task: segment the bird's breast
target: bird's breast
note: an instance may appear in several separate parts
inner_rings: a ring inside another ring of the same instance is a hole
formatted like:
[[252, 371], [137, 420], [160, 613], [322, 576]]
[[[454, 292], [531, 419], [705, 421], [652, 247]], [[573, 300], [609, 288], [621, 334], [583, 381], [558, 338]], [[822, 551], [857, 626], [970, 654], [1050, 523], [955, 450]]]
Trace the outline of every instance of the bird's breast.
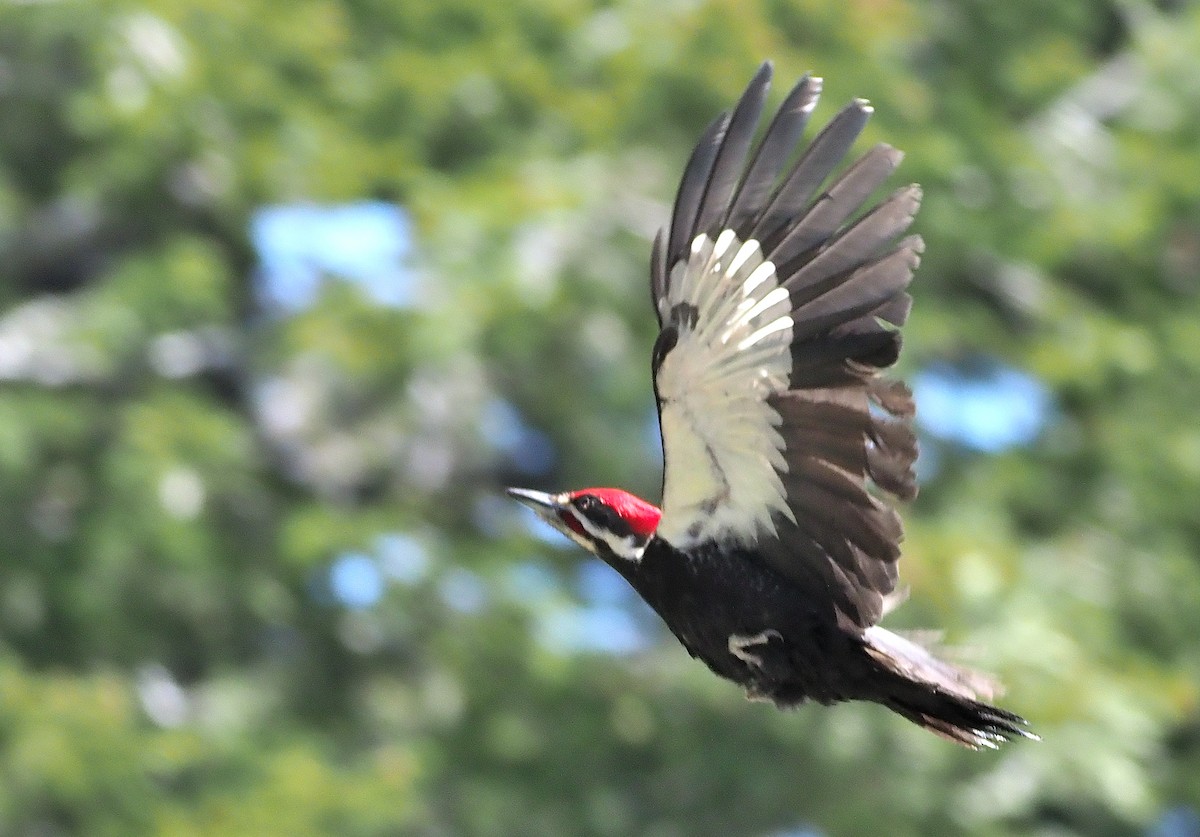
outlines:
[[770, 630], [790, 639], [807, 631], [809, 619], [803, 602], [789, 584], [750, 552], [742, 549], [724, 551], [712, 543], [682, 553], [657, 538], [649, 546], [631, 581], [634, 587], [693, 655], [702, 658], [719, 673], [741, 680], [746, 661], [730, 652], [731, 638], [751, 636]]

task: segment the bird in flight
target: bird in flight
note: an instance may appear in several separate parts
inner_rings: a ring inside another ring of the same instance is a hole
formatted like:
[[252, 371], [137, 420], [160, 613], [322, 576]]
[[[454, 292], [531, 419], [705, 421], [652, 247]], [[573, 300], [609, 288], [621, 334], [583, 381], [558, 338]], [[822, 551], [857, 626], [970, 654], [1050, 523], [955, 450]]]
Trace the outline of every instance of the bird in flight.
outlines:
[[883, 374], [897, 360], [911, 299], [906, 291], [924, 246], [919, 235], [906, 235], [922, 197], [918, 185], [904, 186], [872, 206], [870, 199], [903, 157], [889, 145], [877, 144], [825, 186], [873, 112], [865, 100], [853, 100], [796, 155], [822, 87], [822, 79], [806, 76], [789, 92], [758, 142], [753, 144], [773, 72], [770, 62], [763, 64], [734, 108], [709, 124], [685, 167], [669, 226], [654, 239], [650, 290], [661, 329], [651, 355], [664, 458], [661, 508], [617, 488], [591, 488], [554, 494], [510, 487], [508, 493], [620, 573], [653, 608], [689, 653], [757, 698], [788, 708], [810, 700], [825, 704], [854, 700], [876, 701], [932, 732], [971, 748], [990, 747], [1013, 737], [1035, 738], [1020, 716], [987, 703], [995, 689], [991, 678], [940, 659], [915, 640], [884, 629], [876, 623], [898, 601], [897, 570], [903, 526], [886, 497], [908, 500], [916, 496], [914, 406], [909, 388]]

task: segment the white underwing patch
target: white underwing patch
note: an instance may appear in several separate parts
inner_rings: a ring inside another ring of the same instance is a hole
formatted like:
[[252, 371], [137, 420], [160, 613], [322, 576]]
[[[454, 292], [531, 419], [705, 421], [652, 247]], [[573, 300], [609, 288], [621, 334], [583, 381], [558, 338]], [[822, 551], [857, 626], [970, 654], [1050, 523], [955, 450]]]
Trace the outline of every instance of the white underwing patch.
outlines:
[[764, 532], [774, 534], [773, 513], [792, 519], [780, 475], [788, 470], [783, 455], [784, 442], [777, 428], [782, 420], [766, 399], [786, 389], [791, 371], [792, 322], [790, 296], [779, 284], [774, 265], [764, 259], [758, 241], [740, 242], [732, 230], [725, 230], [713, 241], [703, 234], [693, 241], [689, 259], [672, 267], [668, 294], [660, 303], [660, 313], [666, 323], [677, 306], [689, 306], [697, 312], [693, 321], [675, 323], [679, 336], [657, 370], [665, 465], [663, 515], [657, 533], [679, 548], [719, 537], [751, 542]]

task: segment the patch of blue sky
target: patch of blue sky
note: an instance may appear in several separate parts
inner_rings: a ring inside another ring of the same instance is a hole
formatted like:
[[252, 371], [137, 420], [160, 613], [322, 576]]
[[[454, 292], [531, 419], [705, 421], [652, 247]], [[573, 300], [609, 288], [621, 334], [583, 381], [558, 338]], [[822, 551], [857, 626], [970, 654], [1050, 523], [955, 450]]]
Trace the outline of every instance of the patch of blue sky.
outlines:
[[548, 473], [554, 466], [556, 455], [553, 444], [547, 435], [528, 424], [514, 405], [504, 399], [494, 398], [485, 404], [480, 416], [479, 427], [483, 439], [491, 447], [504, 455], [509, 462], [521, 473], [537, 476]]
[[660, 433], [659, 418], [656, 404], [650, 408], [643, 426], [642, 437], [642, 444], [648, 455], [656, 460], [661, 467], [662, 461], [662, 442]]
[[485, 582], [475, 573], [465, 568], [459, 567], [450, 570], [443, 575], [438, 584], [438, 592], [444, 603], [452, 609], [461, 613], [471, 614], [476, 613], [484, 608], [488, 600], [488, 592]]
[[582, 652], [601, 653], [615, 655], [629, 655], [645, 649], [653, 640], [631, 612], [619, 606], [597, 606], [560, 608], [545, 614], [539, 619], [537, 638], [540, 644], [552, 651], [565, 654]]
[[496, 538], [503, 537], [510, 528], [517, 503], [509, 498], [490, 491], [486, 491], [476, 496], [472, 508], [472, 521], [476, 529], [487, 536]]
[[559, 577], [541, 562], [533, 560], [517, 562], [506, 571], [503, 584], [506, 594], [513, 600], [527, 605], [550, 600], [556, 598], [563, 592]]
[[378, 565], [374, 559], [364, 554], [355, 552], [346, 552], [334, 559], [329, 571], [329, 589], [336, 601], [346, 607], [355, 610], [369, 609], [382, 598], [384, 591], [384, 581]]
[[628, 605], [637, 598], [627, 582], [613, 569], [597, 558], [589, 558], [580, 563], [576, 575], [576, 586], [579, 594], [588, 604], [598, 606]]
[[918, 444], [919, 455], [915, 465], [915, 473], [918, 484], [923, 485], [933, 480], [940, 472], [942, 464], [942, 455], [941, 446], [935, 443], [927, 436], [921, 434], [918, 438]]
[[380, 535], [375, 542], [375, 549], [382, 572], [390, 579], [404, 585], [414, 585], [425, 579], [430, 567], [430, 558], [426, 547], [419, 538], [403, 533], [393, 532]]
[[412, 250], [412, 228], [410, 218], [399, 206], [381, 201], [364, 201], [330, 206], [307, 203], [282, 204], [262, 207], [253, 214], [249, 232], [260, 262], [259, 291], [264, 302], [292, 312], [313, 304], [324, 277], [335, 276], [359, 285], [378, 304], [402, 308], [412, 304], [415, 281], [409, 262]]
[[1195, 808], [1185, 805], [1176, 805], [1166, 809], [1154, 823], [1145, 832], [1147, 837], [1200, 837], [1200, 813]]
[[956, 443], [980, 452], [993, 453], [1033, 443], [1048, 423], [1052, 410], [1052, 398], [1046, 387], [1036, 378], [1019, 370], [995, 362], [985, 361], [961, 367], [938, 363], [913, 377], [912, 387], [917, 404], [917, 419], [919, 427], [935, 439]]
[[805, 825], [787, 829], [772, 833], [771, 837], [824, 837], [825, 833], [814, 827]]

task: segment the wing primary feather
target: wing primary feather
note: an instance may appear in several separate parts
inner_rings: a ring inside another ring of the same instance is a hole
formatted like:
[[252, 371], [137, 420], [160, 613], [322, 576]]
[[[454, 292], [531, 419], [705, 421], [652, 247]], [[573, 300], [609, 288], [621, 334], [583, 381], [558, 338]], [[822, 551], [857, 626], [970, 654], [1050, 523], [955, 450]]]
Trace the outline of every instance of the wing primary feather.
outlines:
[[878, 329], [872, 332], [829, 335], [809, 341], [793, 349], [793, 364], [789, 384], [793, 389], [833, 387], [853, 383], [862, 378], [862, 374], [848, 364], [854, 364], [879, 369], [892, 365], [898, 357], [900, 338], [897, 332]]
[[912, 418], [915, 414], [915, 402], [911, 391], [905, 382], [877, 377], [872, 379], [869, 391], [870, 398], [881, 407], [893, 415], [903, 418]]
[[873, 110], [866, 100], [856, 99], [840, 111], [834, 118], [813, 140], [768, 204], [756, 222], [750, 237], [767, 242], [802, 212], [816, 191], [849, 150], [867, 123]]
[[895, 169], [904, 156], [901, 152], [885, 144], [880, 144], [871, 149], [842, 174], [832, 186], [822, 194], [807, 212], [790, 230], [767, 257], [777, 264], [784, 264], [829, 240], [887, 178]]
[[732, 113], [713, 167], [693, 230], [694, 234], [705, 233], [714, 234], [726, 215], [734, 191], [741, 176], [772, 78], [772, 63], [764, 62], [746, 89]]
[[915, 499], [917, 488], [913, 465], [917, 457], [917, 440], [907, 421], [887, 420], [878, 420], [872, 425], [871, 444], [867, 449], [867, 471], [871, 478], [880, 488], [905, 501]]
[[[904, 291], [889, 298], [877, 308], [832, 327], [826, 334], [793, 347], [793, 389], [824, 385], [824, 378], [810, 379], [805, 373], [816, 373], [822, 369], [842, 373], [857, 374], [853, 368], [839, 362], [847, 361], [881, 370], [894, 364], [898, 357], [902, 340], [900, 329], [908, 315], [912, 301], [911, 296]], [[896, 248], [920, 252], [921, 243], [918, 235], [903, 240]], [[846, 374], [837, 374], [830, 380], [845, 380]]]
[[687, 258], [694, 234], [695, 224], [722, 140], [730, 119], [729, 113], [725, 112], [715, 119], [707, 128], [690, 156], [683, 175], [673, 211], [667, 253], [667, 266], [672, 267], [681, 260]]
[[813, 258], [795, 271], [791, 263], [782, 263], [781, 275], [787, 278], [782, 283], [792, 294], [793, 305], [798, 307], [826, 292], [839, 276], [871, 259], [886, 244], [894, 240], [910, 226], [920, 204], [921, 189], [914, 185], [899, 190], [853, 225], [840, 234]]
[[[911, 310], [912, 304], [912, 298], [908, 293], [900, 294], [872, 313], [872, 319], [883, 321], [896, 328], [904, 325]], [[878, 329], [878, 323], [874, 323], [874, 330]]]
[[808, 339], [843, 323], [851, 321], [878, 308], [906, 288], [919, 261], [919, 237], [914, 236], [886, 255], [854, 271], [845, 281], [808, 303], [793, 311], [793, 339], [797, 341]]
[[732, 200], [724, 226], [739, 230], [762, 210], [805, 129], [820, 97], [824, 80], [806, 74], [792, 89], [776, 113], [755, 152], [741, 184]]

